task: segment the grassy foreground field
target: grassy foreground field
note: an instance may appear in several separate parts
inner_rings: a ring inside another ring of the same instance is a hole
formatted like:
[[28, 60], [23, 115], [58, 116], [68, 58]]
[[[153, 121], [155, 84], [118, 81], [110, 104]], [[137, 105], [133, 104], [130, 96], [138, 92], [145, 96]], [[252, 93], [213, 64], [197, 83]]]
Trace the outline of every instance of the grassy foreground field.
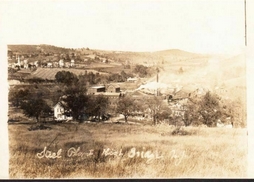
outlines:
[[206, 128], [198, 128], [190, 127], [183, 129], [189, 132], [189, 135], [182, 136], [176, 135], [171, 135], [174, 128], [168, 125], [153, 126], [147, 125], [139, 125], [104, 123], [87, 123], [83, 124], [64, 123], [60, 124], [44, 124], [52, 129], [47, 130], [42, 130], [28, 131], [30, 125], [20, 124], [9, 124], [9, 145], [10, 151], [9, 170], [10, 178], [150, 178], [207, 177], [247, 177], [247, 140], [246, 129]]

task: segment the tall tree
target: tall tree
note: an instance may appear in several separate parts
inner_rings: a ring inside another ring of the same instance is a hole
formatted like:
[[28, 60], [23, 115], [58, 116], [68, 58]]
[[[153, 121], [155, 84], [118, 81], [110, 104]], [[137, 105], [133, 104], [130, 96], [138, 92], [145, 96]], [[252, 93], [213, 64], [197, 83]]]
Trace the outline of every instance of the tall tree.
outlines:
[[39, 119], [40, 117], [43, 113], [47, 114], [51, 112], [51, 109], [43, 99], [39, 98], [34, 98], [22, 103], [21, 105], [21, 109], [23, 109], [24, 114], [29, 117], [35, 117], [37, 122], [39, 122]]
[[218, 119], [220, 118], [221, 114], [221, 109], [219, 101], [220, 101], [218, 96], [216, 94], [212, 94], [209, 90], [201, 99], [201, 100], [199, 103], [199, 109], [198, 111], [200, 115], [201, 115], [203, 119], [203, 123], [207, 125], [208, 126], [215, 126]]
[[11, 89], [9, 95], [9, 99], [15, 107], [19, 107], [23, 101], [27, 100], [31, 94], [29, 90], [27, 89], [23, 89], [16, 91], [15, 89]]
[[185, 110], [183, 118], [183, 123], [184, 121], [185, 126], [188, 126], [192, 124], [197, 125], [203, 124], [201, 122], [200, 124], [198, 117], [199, 119], [199, 115], [198, 111], [199, 107], [198, 107], [199, 105], [194, 103], [190, 101], [186, 106], [186, 110]]
[[65, 113], [67, 113], [71, 115], [75, 120], [80, 120], [81, 122], [81, 117], [85, 112], [85, 108], [87, 107], [88, 103], [88, 97], [89, 96], [85, 95], [85, 88], [82, 87], [78, 85], [73, 85], [65, 89], [64, 94], [60, 99], [60, 101], [62, 104], [65, 110]]
[[138, 74], [139, 74], [140, 77], [144, 77], [148, 75], [148, 67], [141, 65], [136, 65], [134, 69], [134, 72]]
[[89, 104], [87, 108], [87, 114], [94, 116], [96, 116], [96, 119], [97, 117], [100, 122], [102, 117], [102, 116], [106, 114], [107, 114], [107, 112], [109, 108], [109, 101], [107, 97], [103, 95], [92, 95], [94, 96], [90, 96], [89, 100]]
[[165, 109], [162, 108], [166, 107], [166, 104], [164, 103], [162, 98], [157, 96], [152, 96], [146, 99], [146, 104], [150, 113], [150, 114], [153, 119], [153, 124], [156, 125], [158, 121], [158, 116], [161, 111]]
[[128, 122], [128, 118], [131, 114], [133, 112], [137, 109], [137, 101], [136, 103], [132, 96], [125, 96], [123, 97], [119, 97], [119, 99], [116, 110], [117, 113], [125, 115], [124, 116], [125, 122]]

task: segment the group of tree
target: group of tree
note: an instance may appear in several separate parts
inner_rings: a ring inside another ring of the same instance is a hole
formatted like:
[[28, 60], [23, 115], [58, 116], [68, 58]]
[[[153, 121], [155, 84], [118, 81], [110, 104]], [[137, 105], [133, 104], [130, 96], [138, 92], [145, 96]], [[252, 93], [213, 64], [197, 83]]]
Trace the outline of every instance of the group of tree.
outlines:
[[138, 65], [140, 64], [136, 65], [134, 69], [134, 73], [138, 74], [140, 78], [141, 76], [142, 78], [148, 76], [149, 74], [149, 68], [143, 65]]
[[77, 77], [74, 73], [67, 71], [59, 71], [55, 76], [55, 78], [58, 83], [62, 83], [66, 85], [76, 84], [78, 82], [78, 78]]
[[35, 117], [35, 118], [38, 123], [41, 115], [46, 115], [48, 116], [52, 114], [52, 111], [46, 100], [47, 99], [42, 98], [45, 96], [39, 91], [34, 91], [36, 92], [26, 89], [21, 89], [15, 92], [10, 92], [9, 95], [9, 99], [15, 107], [22, 109], [25, 115], [29, 117]]
[[149, 96], [146, 98], [142, 98], [136, 99], [138, 98], [134, 98], [130, 95], [128, 95], [124, 97], [120, 97], [120, 98], [117, 105], [116, 112], [117, 113], [121, 114], [124, 116], [125, 122], [128, 122], [128, 118], [129, 116], [133, 116], [138, 111], [143, 113], [147, 113], [152, 119], [152, 124], [156, 125], [159, 121], [163, 121], [165, 119], [169, 119], [170, 116], [172, 112], [162, 97], [154, 96]]
[[[86, 71], [85, 73], [78, 76], [75, 75], [75, 74], [68, 71], [67, 70], [67, 74], [65, 71], [61, 71], [57, 73], [55, 78], [57, 82], [64, 83], [68, 84], [68, 79], [73, 80], [76, 82], [78, 80], [84, 84], [89, 85], [99, 84], [103, 84], [113, 82], [124, 82], [128, 79], [127, 78], [134, 76], [131, 74], [129, 74], [123, 71], [122, 70], [120, 74], [118, 73], [112, 73], [108, 75], [104, 74], [100, 74], [99, 72], [95, 73]], [[64, 72], [66, 73], [63, 73]]]
[[241, 102], [240, 99], [235, 100], [231, 99], [224, 99], [220, 97], [216, 94], [209, 91], [202, 96], [203, 97], [192, 99], [194, 98], [189, 98], [189, 102], [186, 106], [186, 110], [184, 114], [183, 121], [185, 125], [185, 126], [194, 125], [198, 125], [203, 124], [212, 127], [216, 126], [216, 125], [219, 120], [223, 123], [231, 124], [235, 126], [242, 126], [240, 127], [246, 126], [246, 121], [245, 123], [246, 117], [246, 112], [244, 108], [244, 102]]
[[125, 97], [120, 97], [117, 105], [116, 112], [123, 115], [126, 123], [128, 121], [128, 117], [135, 111], [136, 111], [139, 105], [138, 104], [136, 100], [132, 97], [128, 96], [123, 96]]

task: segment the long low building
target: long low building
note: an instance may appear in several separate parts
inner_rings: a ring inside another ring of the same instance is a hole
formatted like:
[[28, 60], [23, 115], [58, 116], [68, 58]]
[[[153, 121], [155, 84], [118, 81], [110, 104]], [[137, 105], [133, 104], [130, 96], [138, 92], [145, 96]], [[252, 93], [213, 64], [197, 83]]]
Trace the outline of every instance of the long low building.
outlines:
[[105, 92], [106, 90], [105, 86], [93, 86], [89, 88], [88, 87], [88, 92], [86, 93], [90, 94], [93, 94]]

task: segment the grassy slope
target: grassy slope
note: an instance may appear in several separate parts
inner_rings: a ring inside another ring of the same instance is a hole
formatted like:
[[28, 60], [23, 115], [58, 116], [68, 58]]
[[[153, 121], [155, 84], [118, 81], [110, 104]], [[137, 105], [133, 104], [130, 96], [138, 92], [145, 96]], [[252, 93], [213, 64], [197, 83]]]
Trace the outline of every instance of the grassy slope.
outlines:
[[[169, 126], [159, 126], [155, 127], [147, 125], [145, 126], [113, 124], [94, 124], [71, 124], [49, 125], [53, 130], [27, 131], [28, 125], [9, 125], [10, 155], [10, 177], [13, 178], [110, 178], [149, 178], [164, 177], [168, 178], [175, 177], [245, 177], [247, 165], [247, 138], [245, 129], [191, 128], [186, 128], [193, 134], [188, 136], [172, 136], [170, 132], [174, 129]], [[155, 160], [150, 163], [146, 163], [146, 159], [141, 159], [140, 157], [128, 158], [128, 153], [132, 147], [136, 147], [137, 150], [152, 151], [158, 150], [159, 154], [164, 158]], [[60, 149], [63, 149], [62, 158], [58, 159], [40, 159], [36, 157], [37, 153], [42, 151], [45, 146], [50, 150], [56, 152]], [[81, 151], [87, 152], [91, 149], [95, 150], [95, 155], [91, 157], [74, 157], [70, 158], [66, 156], [67, 150], [72, 147], [81, 147]], [[123, 157], [103, 156], [102, 151], [107, 148], [118, 150], [122, 148], [124, 155]], [[184, 158], [180, 158], [184, 151]]]

